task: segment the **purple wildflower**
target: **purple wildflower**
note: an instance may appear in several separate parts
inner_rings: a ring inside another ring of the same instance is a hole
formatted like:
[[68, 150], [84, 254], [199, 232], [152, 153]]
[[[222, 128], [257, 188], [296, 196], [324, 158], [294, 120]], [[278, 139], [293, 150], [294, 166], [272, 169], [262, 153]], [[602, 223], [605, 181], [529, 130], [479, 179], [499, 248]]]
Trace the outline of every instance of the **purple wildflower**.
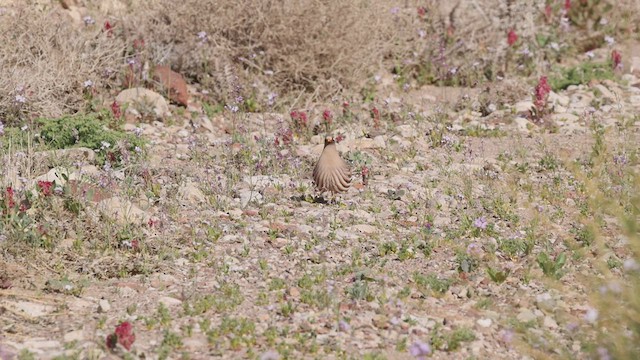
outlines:
[[415, 357], [417, 359], [421, 360], [425, 359], [427, 355], [431, 354], [431, 348], [429, 344], [421, 341], [416, 341], [409, 347], [409, 351], [411, 355]]
[[488, 223], [485, 217], [480, 217], [476, 219], [473, 224], [475, 227], [483, 230], [487, 228]]

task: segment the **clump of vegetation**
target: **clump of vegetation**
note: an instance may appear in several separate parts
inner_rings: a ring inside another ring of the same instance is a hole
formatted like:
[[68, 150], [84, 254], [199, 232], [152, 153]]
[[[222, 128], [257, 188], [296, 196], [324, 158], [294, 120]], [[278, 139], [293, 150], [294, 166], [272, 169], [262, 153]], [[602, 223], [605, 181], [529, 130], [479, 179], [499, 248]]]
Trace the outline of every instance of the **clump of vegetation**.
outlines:
[[572, 85], [588, 84], [593, 80], [600, 80], [611, 79], [615, 76], [611, 64], [606, 63], [588, 62], [583, 62], [578, 65], [566, 68], [562, 68], [555, 72], [549, 78], [549, 84], [552, 90], [556, 92], [560, 90], [563, 90]]
[[108, 160], [110, 163], [117, 164], [121, 162], [126, 152], [141, 152], [145, 140], [130, 133], [109, 127], [114, 125], [114, 119], [109, 111], [83, 115], [67, 116], [56, 119], [38, 119], [40, 136], [47, 149], [61, 149], [77, 147], [85, 147], [95, 150], [100, 164]]

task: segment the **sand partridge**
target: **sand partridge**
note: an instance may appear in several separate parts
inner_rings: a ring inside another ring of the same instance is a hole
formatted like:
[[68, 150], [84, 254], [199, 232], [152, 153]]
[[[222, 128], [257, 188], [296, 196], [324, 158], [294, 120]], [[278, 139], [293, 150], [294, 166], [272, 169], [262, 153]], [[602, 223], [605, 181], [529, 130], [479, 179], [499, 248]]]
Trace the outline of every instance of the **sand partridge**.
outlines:
[[335, 140], [331, 137], [326, 137], [323, 151], [313, 171], [313, 176], [314, 182], [318, 190], [323, 191], [329, 191], [333, 194], [341, 192], [347, 191], [351, 184], [351, 173], [348, 166], [340, 156], [336, 147]]

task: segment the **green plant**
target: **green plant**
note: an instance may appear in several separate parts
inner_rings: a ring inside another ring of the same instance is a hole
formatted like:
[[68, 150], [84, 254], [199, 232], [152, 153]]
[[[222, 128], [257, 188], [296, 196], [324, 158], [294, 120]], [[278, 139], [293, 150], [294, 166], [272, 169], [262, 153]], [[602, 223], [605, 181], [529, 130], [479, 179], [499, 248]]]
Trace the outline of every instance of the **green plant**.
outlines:
[[107, 160], [116, 165], [122, 162], [125, 156], [125, 152], [135, 152], [136, 147], [141, 149], [145, 143], [143, 139], [118, 129], [110, 112], [105, 110], [101, 112], [83, 115], [66, 116], [58, 119], [38, 119], [39, 129], [42, 140], [47, 147], [53, 149], [62, 149], [76, 147], [85, 147], [95, 150], [98, 162], [103, 163]]
[[546, 276], [553, 277], [557, 279], [561, 278], [564, 273], [561, 271], [566, 262], [566, 255], [563, 253], [559, 254], [554, 260], [545, 252], [541, 252], [537, 258], [537, 262], [543, 271]]
[[586, 84], [594, 80], [599, 80], [612, 79], [614, 76], [611, 65], [607, 63], [585, 62], [573, 67], [559, 69], [552, 73], [549, 79], [549, 83], [553, 91], [558, 91], [563, 90], [572, 85]]

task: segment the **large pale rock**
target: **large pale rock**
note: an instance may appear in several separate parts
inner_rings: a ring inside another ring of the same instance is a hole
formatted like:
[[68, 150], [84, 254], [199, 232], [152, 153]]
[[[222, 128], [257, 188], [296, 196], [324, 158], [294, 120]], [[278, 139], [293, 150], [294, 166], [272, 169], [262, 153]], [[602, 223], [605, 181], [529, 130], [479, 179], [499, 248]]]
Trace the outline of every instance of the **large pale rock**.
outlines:
[[204, 193], [200, 190], [194, 182], [186, 182], [179, 188], [178, 193], [180, 198], [186, 201], [191, 204], [197, 204], [201, 203], [206, 202], [206, 197]]
[[150, 217], [147, 214], [134, 204], [129, 201], [116, 196], [100, 201], [96, 206], [99, 211], [121, 223], [119, 224], [136, 223], [147, 223]]
[[122, 91], [116, 98], [117, 103], [121, 105], [127, 104], [136, 110], [141, 113], [144, 112], [144, 109], [152, 108], [155, 115], [161, 118], [167, 116], [169, 113], [169, 109], [166, 99], [159, 94], [151, 90], [143, 88], [130, 88]]
[[516, 113], [527, 113], [532, 109], [534, 105], [532, 101], [523, 101], [517, 102], [514, 106]]

